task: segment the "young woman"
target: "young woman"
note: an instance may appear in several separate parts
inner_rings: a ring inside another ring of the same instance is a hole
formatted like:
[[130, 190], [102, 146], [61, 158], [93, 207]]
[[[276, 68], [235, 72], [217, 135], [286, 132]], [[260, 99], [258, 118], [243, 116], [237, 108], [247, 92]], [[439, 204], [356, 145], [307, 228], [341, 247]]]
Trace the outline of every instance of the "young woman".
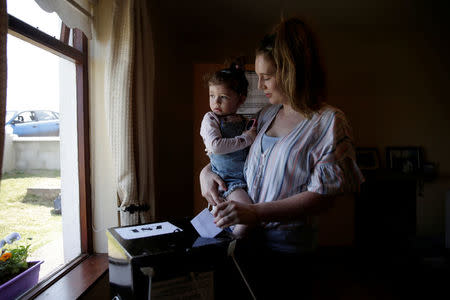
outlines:
[[314, 37], [306, 24], [296, 17], [283, 21], [275, 27], [273, 33], [265, 37], [256, 51], [255, 70], [259, 79], [259, 87], [269, 99], [270, 105], [261, 111], [258, 118], [257, 135], [247, 157], [244, 172], [252, 205], [233, 201], [221, 202], [217, 192], [218, 187], [223, 186], [222, 180], [212, 172], [208, 164], [200, 174], [202, 193], [209, 203], [218, 205], [214, 214], [217, 226], [225, 227], [236, 224], [246, 224], [259, 229], [253, 231], [248, 239], [239, 241], [236, 251], [240, 264], [245, 264], [250, 284], [255, 290], [257, 299], [284, 299], [289, 296], [298, 299], [308, 298], [311, 293], [310, 283], [311, 277], [310, 256], [316, 245], [316, 229], [314, 217], [330, 207], [336, 195], [357, 190], [364, 179], [356, 164], [351, 128], [343, 112], [325, 102], [325, 81]]

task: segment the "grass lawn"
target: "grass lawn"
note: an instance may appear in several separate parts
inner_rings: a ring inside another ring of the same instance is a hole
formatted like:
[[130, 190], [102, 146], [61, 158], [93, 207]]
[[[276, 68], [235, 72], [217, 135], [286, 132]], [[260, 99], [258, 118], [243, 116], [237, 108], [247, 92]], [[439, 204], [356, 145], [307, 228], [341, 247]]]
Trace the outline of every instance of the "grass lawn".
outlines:
[[32, 194], [27, 194], [27, 187], [60, 187], [60, 172], [49, 170], [38, 170], [25, 173], [21, 171], [15, 171], [3, 174], [0, 187], [0, 239], [13, 232], [18, 232], [22, 237], [21, 244], [30, 244], [30, 254], [44, 245], [62, 235], [62, 216], [53, 213], [53, 200], [45, 199]]

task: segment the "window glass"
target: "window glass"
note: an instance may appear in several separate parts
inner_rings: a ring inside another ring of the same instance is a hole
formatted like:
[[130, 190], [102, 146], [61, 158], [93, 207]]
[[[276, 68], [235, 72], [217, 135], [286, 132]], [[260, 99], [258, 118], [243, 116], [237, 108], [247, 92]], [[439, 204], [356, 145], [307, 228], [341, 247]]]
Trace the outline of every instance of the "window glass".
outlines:
[[20, 113], [15, 120], [21, 123], [25, 123], [34, 121], [34, 118], [31, 112], [29, 111], [28, 111]]
[[36, 111], [35, 114], [38, 121], [53, 120], [57, 119], [56, 118], [51, 112], [43, 111]]
[[77, 150], [76, 113], [76, 81], [75, 64], [32, 44], [8, 34], [7, 47], [7, 115], [23, 122], [7, 124], [5, 130], [5, 150], [0, 192], [0, 239], [13, 232], [17, 232], [23, 237], [19, 242], [25, 245], [30, 245], [29, 261], [44, 261], [41, 266], [39, 276], [40, 280], [49, 276], [81, 253], [79, 209], [78, 164]]
[[38, 4], [33, 0], [7, 0], [7, 12], [11, 15], [42, 31], [58, 39], [60, 38], [61, 24], [61, 20], [56, 13], [48, 13], [40, 8]]

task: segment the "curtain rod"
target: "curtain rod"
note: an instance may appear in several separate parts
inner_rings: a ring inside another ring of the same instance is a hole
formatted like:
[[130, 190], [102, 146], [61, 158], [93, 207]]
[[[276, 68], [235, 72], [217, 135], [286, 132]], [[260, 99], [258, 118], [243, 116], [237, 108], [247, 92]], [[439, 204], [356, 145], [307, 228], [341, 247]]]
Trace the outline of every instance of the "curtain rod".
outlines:
[[75, 8], [77, 9], [89, 18], [92, 19], [92, 15], [85, 9], [74, 0], [65, 0]]

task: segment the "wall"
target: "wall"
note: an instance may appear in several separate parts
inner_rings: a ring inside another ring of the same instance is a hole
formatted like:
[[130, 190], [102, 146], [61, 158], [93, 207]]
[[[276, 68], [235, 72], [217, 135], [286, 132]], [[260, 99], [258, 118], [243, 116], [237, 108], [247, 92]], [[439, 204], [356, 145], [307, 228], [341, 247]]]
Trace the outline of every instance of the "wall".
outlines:
[[[450, 22], [445, 18], [446, 5], [444, 1], [422, 2], [417, 1], [409, 2], [373, 1], [361, 2], [348, 0], [339, 2], [327, 1], [284, 1], [280, 2], [262, 1], [257, 5], [249, 1], [244, 4], [237, 1], [225, 4], [202, 1], [186, 4], [176, 4], [169, 1], [157, 8], [168, 18], [161, 17], [171, 40], [168, 44], [170, 56], [160, 61], [160, 65], [171, 77], [158, 87], [167, 91], [158, 111], [159, 120], [172, 120], [167, 129], [160, 129], [160, 135], [164, 136], [164, 132], [186, 133], [184, 129], [186, 121], [180, 111], [188, 115], [190, 109], [185, 103], [194, 103], [197, 99], [189, 99], [186, 82], [195, 76], [186, 75], [185, 64], [191, 64], [191, 71], [195, 63], [222, 63], [226, 58], [240, 54], [247, 54], [251, 60], [258, 40], [276, 23], [283, 11], [304, 16], [316, 31], [328, 77], [328, 102], [343, 109], [353, 126], [356, 146], [372, 146], [378, 148], [384, 165], [384, 149], [388, 146], [402, 146], [415, 145], [424, 147], [426, 160], [439, 164], [440, 177], [434, 182], [425, 182], [423, 196], [418, 198], [417, 207], [418, 235], [440, 235], [444, 229], [444, 193], [450, 186], [450, 140], [447, 135], [450, 125], [450, 102], [446, 100], [448, 95], [450, 60], [448, 55], [450, 48], [449, 34]], [[167, 158], [160, 160], [170, 170], [177, 169], [176, 183], [198, 178], [198, 170], [192, 173], [192, 179], [184, 175], [185, 169], [191, 166], [187, 162], [176, 164]], [[159, 147], [163, 151], [173, 152], [177, 147], [166, 139]], [[168, 61], [172, 59], [186, 61], [175, 65]], [[176, 143], [181, 147], [188, 145], [183, 135], [183, 143]], [[193, 131], [190, 135], [192, 141], [199, 132]], [[180, 108], [175, 112], [168, 108]], [[170, 83], [177, 88], [170, 89]]]
[[[404, 24], [385, 28], [368, 27], [356, 27], [346, 30], [336, 30], [323, 39], [324, 52], [327, 62], [330, 87], [329, 92], [329, 101], [343, 109], [347, 114], [353, 126], [356, 145], [377, 147], [380, 152], [382, 163], [385, 167], [385, 147], [390, 146], [423, 146], [425, 153], [425, 160], [438, 163], [440, 170], [440, 177], [434, 181], [424, 183], [423, 194], [418, 196], [417, 205], [417, 235], [438, 235], [443, 233], [445, 221], [444, 208], [445, 191], [450, 188], [450, 159], [447, 154], [450, 150], [450, 141], [447, 136], [450, 125], [450, 102], [443, 100], [448, 97], [447, 87], [449, 83], [447, 72], [450, 65], [446, 53], [449, 49], [448, 41], [442, 41], [433, 28], [419, 28], [411, 21], [408, 27]], [[449, 33], [448, 23], [442, 23], [440, 30]]]
[[99, 0], [95, 11], [93, 39], [89, 43], [89, 90], [90, 127], [91, 135], [90, 139], [91, 155], [91, 185], [93, 228], [94, 248], [96, 252], [104, 253], [107, 252], [107, 243], [105, 231], [108, 228], [118, 226], [118, 217], [116, 209], [117, 205], [116, 200], [116, 191], [113, 183], [114, 175], [114, 169], [112, 163], [112, 155], [110, 150], [108, 133], [106, 125], [105, 94], [105, 69], [107, 48], [111, 34], [112, 1], [108, 0]]
[[15, 169], [15, 152], [13, 140], [12, 130], [10, 130], [7, 126], [5, 129], [5, 135], [4, 150], [3, 155], [2, 170], [2, 174], [13, 170]]
[[60, 170], [60, 162], [58, 158], [60, 153], [60, 142], [59, 137], [19, 137], [10, 134], [6, 134], [5, 137], [4, 163], [2, 167], [2, 173], [8, 172], [16, 169], [19, 170], [32, 170], [39, 169]]
[[192, 94], [192, 64], [184, 51], [186, 47], [185, 40], [179, 37], [179, 28], [174, 21], [176, 17], [166, 1], [150, 1], [150, 11], [152, 22], [156, 61], [155, 72], [155, 136], [155, 196], [156, 202], [155, 213], [158, 219], [180, 218], [192, 214], [193, 209], [192, 154], [192, 113], [193, 109]]
[[[156, 57], [155, 123], [156, 191], [156, 214], [161, 218], [184, 216], [193, 213], [194, 180], [199, 174], [193, 171], [192, 153], [194, 136], [193, 103], [193, 67], [195, 63], [222, 63], [228, 57], [246, 53], [252, 62], [254, 48], [258, 41], [277, 21], [282, 14], [305, 16], [319, 37], [322, 55], [327, 69], [329, 89], [328, 102], [343, 109], [353, 126], [356, 146], [378, 146], [383, 159], [385, 146], [408, 145], [420, 145], [425, 147], [426, 159], [440, 164], [440, 179], [434, 183], [425, 183], [424, 196], [418, 203], [418, 231], [422, 234], [442, 234], [444, 221], [443, 211], [444, 191], [449, 187], [450, 169], [450, 142], [448, 138], [450, 102], [445, 100], [448, 96], [450, 60], [449, 23], [445, 15], [444, 1], [422, 2], [362, 1], [271, 1], [267, 0], [249, 1], [230, 0], [225, 2], [198, 0], [194, 1], [150, 1], [150, 6]], [[94, 233], [96, 249], [106, 250], [104, 229], [117, 224], [115, 192], [112, 182], [112, 168], [105, 123], [104, 92], [104, 75], [105, 53], [110, 33], [111, 0], [100, 0], [96, 12], [96, 41], [90, 42], [90, 84], [92, 185], [94, 205]]]

